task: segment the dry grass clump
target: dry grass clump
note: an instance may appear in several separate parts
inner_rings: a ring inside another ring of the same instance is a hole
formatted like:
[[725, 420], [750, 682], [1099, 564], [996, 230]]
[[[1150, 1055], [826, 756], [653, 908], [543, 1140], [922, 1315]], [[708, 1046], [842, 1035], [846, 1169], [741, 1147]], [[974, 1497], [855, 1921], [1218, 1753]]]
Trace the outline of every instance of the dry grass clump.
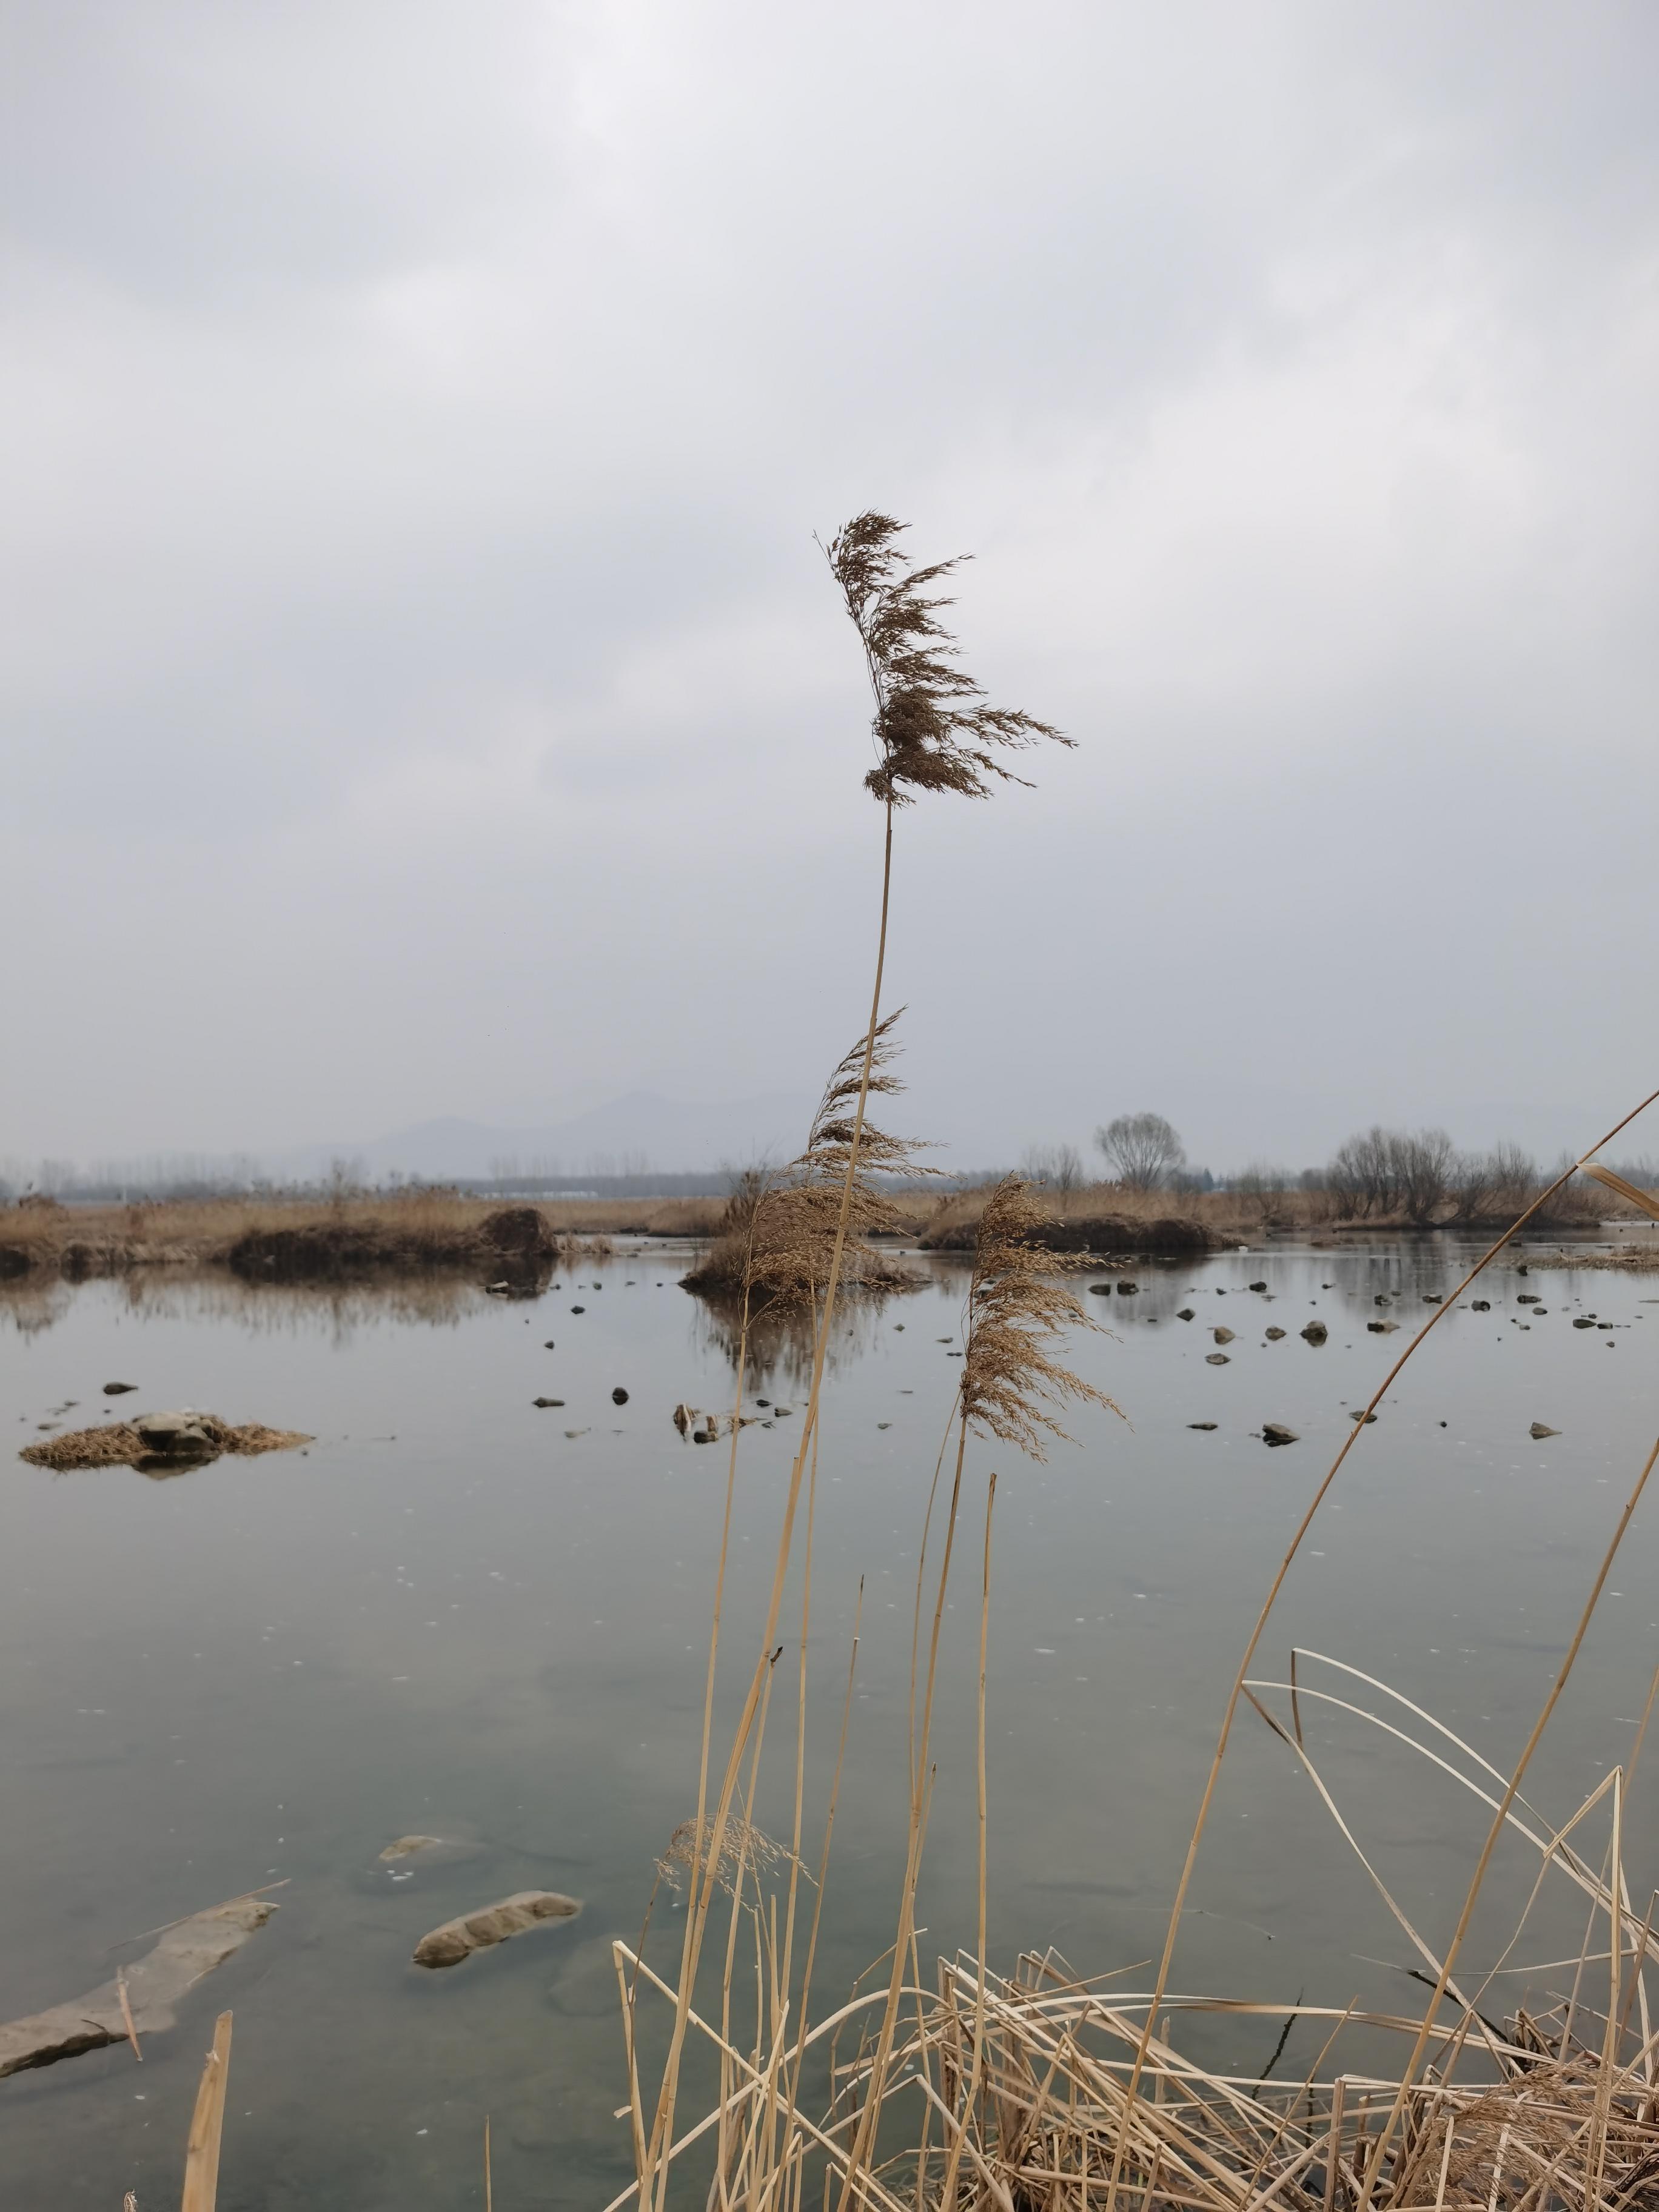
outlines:
[[853, 1293], [918, 1288], [922, 1279], [865, 1241], [873, 1235], [899, 1233], [907, 1225], [890, 1197], [870, 1182], [872, 1172], [911, 1176], [928, 1172], [916, 1163], [917, 1143], [888, 1134], [859, 1115], [860, 1091], [891, 1096], [904, 1087], [890, 1066], [898, 1049], [893, 1032], [901, 1009], [878, 1023], [872, 1038], [860, 1038], [836, 1066], [823, 1094], [803, 1153], [773, 1182], [750, 1176], [733, 1195], [721, 1236], [702, 1261], [682, 1279], [689, 1290], [745, 1298], [753, 1312], [814, 1307], [826, 1288], [837, 1245], [842, 1239], [841, 1288]]
[[[84, 1469], [121, 1464], [137, 1466], [152, 1462], [156, 1457], [131, 1423], [117, 1422], [93, 1428], [64, 1432], [23, 1448], [19, 1455], [30, 1463], [58, 1470]], [[236, 1426], [213, 1414], [201, 1413], [191, 1417], [207, 1436], [211, 1449], [179, 1457], [178, 1465], [198, 1465], [224, 1454], [247, 1455], [295, 1448], [313, 1441], [308, 1434], [276, 1429], [257, 1423]]]

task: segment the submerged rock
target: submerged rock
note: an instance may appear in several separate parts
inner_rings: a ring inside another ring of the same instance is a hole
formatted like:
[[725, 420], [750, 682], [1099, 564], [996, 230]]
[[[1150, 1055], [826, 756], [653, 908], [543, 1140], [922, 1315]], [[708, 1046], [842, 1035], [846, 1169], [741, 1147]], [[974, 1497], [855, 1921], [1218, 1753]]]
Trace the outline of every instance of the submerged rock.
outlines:
[[[246, 1897], [188, 1917], [163, 1932], [153, 1948], [125, 1971], [126, 2001], [139, 2035], [157, 2033], [176, 2025], [175, 2004], [193, 1984], [230, 1957], [267, 1921], [277, 1907], [269, 1900]], [[0, 2077], [128, 2039], [122, 2007], [120, 1978], [114, 1978], [75, 2000], [0, 2026]]]
[[526, 1891], [446, 1923], [425, 1935], [413, 1952], [413, 1963], [432, 1969], [451, 1966], [481, 1949], [491, 1948], [545, 1921], [574, 1917], [580, 1911], [580, 1902], [556, 1893]]
[[1299, 1441], [1298, 1434], [1282, 1424], [1264, 1423], [1261, 1433], [1263, 1441], [1270, 1446], [1282, 1446]]
[[1395, 1333], [1400, 1325], [1391, 1322], [1381, 1321], [1372, 1321], [1366, 1324], [1369, 1333], [1382, 1334]]
[[235, 1427], [216, 1414], [187, 1411], [137, 1416], [134, 1420], [64, 1433], [24, 1449], [20, 1455], [31, 1463], [63, 1470], [126, 1464], [154, 1474], [178, 1474], [204, 1464], [225, 1453], [250, 1455], [305, 1445], [313, 1440], [305, 1433], [276, 1430], [257, 1423]]
[[1206, 1356], [1206, 1363], [1214, 1365], [1230, 1364], [1229, 1355], [1220, 1352], [1215, 1352]]

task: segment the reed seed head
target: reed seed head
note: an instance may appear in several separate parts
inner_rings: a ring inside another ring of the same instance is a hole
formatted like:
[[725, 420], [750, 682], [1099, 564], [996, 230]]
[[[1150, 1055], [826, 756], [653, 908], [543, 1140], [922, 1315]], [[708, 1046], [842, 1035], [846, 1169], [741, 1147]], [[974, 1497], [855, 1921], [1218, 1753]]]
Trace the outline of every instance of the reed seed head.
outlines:
[[1024, 782], [998, 760], [993, 749], [1024, 749], [1046, 738], [1070, 747], [1076, 741], [1021, 710], [993, 708], [980, 684], [954, 663], [961, 647], [937, 617], [953, 599], [928, 596], [930, 586], [952, 574], [967, 555], [920, 568], [909, 562], [893, 542], [907, 526], [872, 509], [855, 517], [831, 538], [825, 553], [864, 648], [875, 705], [872, 728], [879, 758], [864, 781], [876, 798], [890, 806], [909, 804], [918, 791], [949, 791], [975, 799], [991, 795], [987, 778]]
[[1073, 1441], [1048, 1409], [1073, 1400], [1087, 1400], [1121, 1414], [1115, 1402], [1051, 1357], [1050, 1348], [1067, 1328], [1102, 1330], [1059, 1277], [1065, 1268], [1084, 1263], [1080, 1255], [1056, 1254], [1036, 1243], [1032, 1231], [1052, 1217], [1031, 1186], [1018, 1175], [1009, 1175], [993, 1190], [979, 1224], [969, 1293], [967, 1337], [960, 1389], [963, 1417], [976, 1431], [1015, 1445], [1033, 1459], [1044, 1460], [1048, 1438]]

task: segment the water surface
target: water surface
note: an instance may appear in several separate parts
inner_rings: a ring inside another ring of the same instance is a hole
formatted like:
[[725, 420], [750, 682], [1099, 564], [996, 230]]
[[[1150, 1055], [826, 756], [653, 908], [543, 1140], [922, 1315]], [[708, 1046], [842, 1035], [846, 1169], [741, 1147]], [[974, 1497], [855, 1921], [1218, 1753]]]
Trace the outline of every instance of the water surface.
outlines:
[[[128, 1407], [189, 1404], [315, 1433], [308, 1451], [220, 1462], [161, 1481], [125, 1468], [59, 1476], [14, 1462], [0, 1483], [1, 2014], [30, 2013], [104, 1981], [125, 1939], [261, 1883], [283, 1881], [277, 1916], [135, 2061], [114, 2048], [0, 2083], [0, 2161], [7, 2212], [61, 2212], [173, 2202], [199, 2061], [222, 2006], [236, 2014], [221, 2206], [368, 2212], [482, 2202], [479, 2136], [490, 2114], [498, 2206], [602, 2205], [629, 2177], [611, 1937], [637, 1937], [659, 1852], [695, 1802], [696, 1734], [726, 1452], [682, 1440], [671, 1410], [731, 1402], [726, 1336], [676, 1285], [684, 1257], [659, 1249], [587, 1264], [529, 1305], [454, 1286], [329, 1297], [184, 1281], [23, 1292], [1, 1308], [0, 1425], [21, 1444], [69, 1398], [64, 1426], [103, 1410], [106, 1379], [140, 1384]], [[1081, 1407], [1046, 1466], [974, 1445], [944, 1651], [925, 1948], [973, 1940], [972, 1701], [986, 1476], [997, 1469], [989, 1724], [993, 1956], [1049, 1944], [1091, 1971], [1154, 1954], [1230, 1675], [1273, 1568], [1325, 1465], [1461, 1255], [1437, 1239], [1340, 1251], [1284, 1247], [1140, 1268], [1137, 1295], [1085, 1297], [1114, 1333], [1078, 1340], [1074, 1361], [1127, 1418]], [[1256, 1672], [1281, 1679], [1292, 1641], [1387, 1679], [1504, 1764], [1522, 1742], [1654, 1429], [1649, 1277], [1502, 1272], [1488, 1313], [1451, 1311], [1357, 1446], [1292, 1577]], [[917, 1542], [961, 1350], [961, 1269], [936, 1263], [924, 1291], [860, 1317], [836, 1346], [820, 1460], [809, 1668], [808, 1837], [816, 1859], [861, 1576], [864, 1626], [819, 1973], [827, 2002], [890, 1942], [903, 1838], [905, 1710]], [[1409, 2002], [1409, 1948], [1286, 1752], [1251, 1717], [1223, 1778], [1176, 1979], [1274, 2001]], [[1307, 1705], [1308, 1746], [1389, 1885], [1431, 1936], [1450, 1925], [1480, 1832], [1480, 1807], [1372, 1730]], [[1537, 1772], [1536, 1799], [1559, 1815], [1626, 1754], [1659, 1646], [1654, 1536], [1638, 1516]], [[797, 1411], [743, 1435], [721, 1714], [729, 1728], [757, 1646]], [[568, 1891], [584, 1912], [441, 1975], [409, 1963], [420, 1935], [452, 1914], [525, 1887]], [[787, 1833], [799, 1584], [792, 1586], [758, 1817]], [[1231, 2024], [1195, 2031], [1229, 2063], [1265, 2059], [1273, 2033]], [[382, 1865], [382, 1846], [410, 1831], [454, 1839], [441, 1862]], [[800, 1375], [781, 1352], [749, 1392], [798, 1409]], [[1640, 1884], [1650, 1792], [1630, 1815]], [[659, 1899], [659, 1953], [675, 1941], [676, 1907]], [[1271, 1450], [1261, 1423], [1286, 1423], [1300, 1441]]]

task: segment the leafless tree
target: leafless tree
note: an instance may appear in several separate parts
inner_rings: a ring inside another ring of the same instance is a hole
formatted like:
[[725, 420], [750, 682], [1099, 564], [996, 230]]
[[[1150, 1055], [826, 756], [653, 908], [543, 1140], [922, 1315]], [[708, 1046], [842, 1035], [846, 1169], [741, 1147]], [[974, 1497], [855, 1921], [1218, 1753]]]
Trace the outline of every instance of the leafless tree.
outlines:
[[1186, 1154], [1179, 1136], [1167, 1119], [1152, 1112], [1121, 1115], [1097, 1129], [1094, 1140], [1113, 1170], [1115, 1179], [1135, 1189], [1153, 1189], [1164, 1183], [1171, 1171], [1184, 1164]]
[[1022, 1158], [1022, 1173], [1030, 1179], [1064, 1195], [1081, 1188], [1085, 1179], [1084, 1163], [1075, 1148], [1068, 1144], [1032, 1146], [1027, 1148]]

